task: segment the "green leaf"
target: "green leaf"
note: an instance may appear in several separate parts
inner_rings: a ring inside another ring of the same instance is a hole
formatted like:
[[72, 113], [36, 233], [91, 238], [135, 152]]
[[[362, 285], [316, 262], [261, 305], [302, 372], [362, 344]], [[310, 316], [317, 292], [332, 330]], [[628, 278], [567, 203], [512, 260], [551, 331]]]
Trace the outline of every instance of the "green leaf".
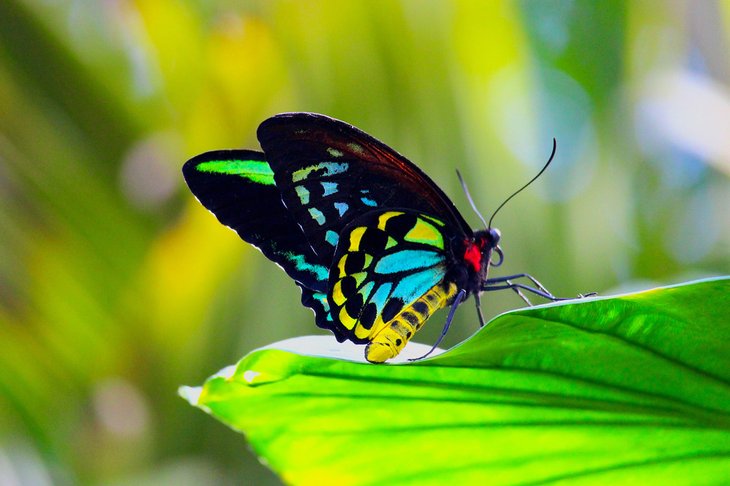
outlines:
[[707, 484], [727, 481], [730, 463], [730, 278], [719, 278], [616, 297], [587, 299], [514, 311], [499, 316], [464, 343], [432, 359], [401, 365], [374, 365], [268, 349], [252, 352], [235, 367], [209, 379], [202, 388], [181, 388], [181, 394], [194, 404], [245, 435], [261, 458], [287, 482], [301, 484], [505, 484], [562, 481], [573, 484], [611, 484], [665, 482], [673, 484]]

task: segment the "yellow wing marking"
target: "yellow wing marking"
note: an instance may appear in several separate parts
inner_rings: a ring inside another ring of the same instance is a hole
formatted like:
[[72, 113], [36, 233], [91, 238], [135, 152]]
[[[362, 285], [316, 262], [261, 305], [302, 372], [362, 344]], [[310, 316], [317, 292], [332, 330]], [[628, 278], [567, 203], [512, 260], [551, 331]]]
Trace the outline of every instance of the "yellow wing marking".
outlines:
[[444, 248], [443, 235], [432, 224], [424, 220], [419, 217], [414, 227], [406, 234], [404, 238], [406, 241], [425, 244], [437, 247], [438, 248]]
[[394, 217], [399, 216], [405, 214], [402, 212], [390, 211], [386, 212], [379, 216], [378, 221], [378, 229], [385, 231], [385, 226], [388, 220]]
[[355, 327], [356, 323], [356, 318], [351, 317], [347, 312], [344, 306], [340, 309], [339, 316], [340, 321], [344, 327], [351, 330]]
[[350, 244], [349, 251], [359, 251], [359, 247], [362, 237], [366, 230], [366, 227], [357, 227], [351, 231], [350, 236]]
[[347, 254], [346, 254], [342, 256], [337, 265], [339, 271], [338, 276], [340, 279], [346, 276], [345, 265], [347, 257]]
[[332, 296], [333, 300], [337, 306], [343, 306], [346, 300], [346, 298], [342, 292], [341, 283], [341, 279], [335, 282], [332, 288]]

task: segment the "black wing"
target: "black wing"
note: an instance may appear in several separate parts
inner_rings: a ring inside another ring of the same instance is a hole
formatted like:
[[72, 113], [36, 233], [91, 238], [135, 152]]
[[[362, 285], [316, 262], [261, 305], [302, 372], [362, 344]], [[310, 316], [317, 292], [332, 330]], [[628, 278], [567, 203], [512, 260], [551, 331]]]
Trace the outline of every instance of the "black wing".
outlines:
[[[263, 153], [246, 150], [221, 150], [204, 153], [189, 160], [183, 167], [183, 175], [190, 189], [203, 206], [212, 212], [220, 222], [236, 231], [241, 238], [261, 250], [265, 256], [283, 268], [302, 289], [302, 303], [315, 311], [317, 326], [328, 329], [333, 329], [326, 297], [330, 262], [323, 260], [312, 250], [299, 226], [282, 202], [280, 193], [276, 186], [273, 173]], [[339, 332], [337, 338], [344, 339]]]
[[323, 115], [307, 113], [286, 113], [267, 119], [260, 126], [257, 133], [259, 141], [273, 170], [276, 183], [284, 203], [301, 228], [315, 253], [324, 261], [331, 261], [342, 229], [354, 219], [374, 210], [405, 209], [433, 215], [441, 219], [454, 234], [472, 235], [472, 231], [451, 201], [435, 183], [415, 165], [386, 145], [351, 125]]

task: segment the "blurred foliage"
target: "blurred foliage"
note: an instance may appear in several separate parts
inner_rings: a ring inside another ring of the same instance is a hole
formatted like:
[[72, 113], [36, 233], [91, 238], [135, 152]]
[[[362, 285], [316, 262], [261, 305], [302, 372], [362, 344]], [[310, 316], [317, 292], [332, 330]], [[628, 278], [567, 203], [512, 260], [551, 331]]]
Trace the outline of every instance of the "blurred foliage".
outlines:
[[[504, 209], [495, 221], [504, 234], [505, 273], [529, 271], [559, 295], [647, 286], [649, 281], [665, 283], [730, 272], [730, 184], [730, 63], [727, 58], [730, 9], [728, 2], [591, 2], [586, 0], [537, 2], [289, 1], [216, 2], [165, 0], [85, 2], [77, 0], [3, 0], [0, 4], [0, 477], [19, 484], [277, 484], [278, 480], [246, 453], [239, 437], [186, 406], [174, 393], [179, 384], [194, 383], [254, 348], [279, 339], [316, 332], [310, 312], [299, 305], [298, 289], [276, 267], [217, 223], [189, 194], [178, 171], [184, 160], [202, 151], [227, 147], [254, 147], [257, 123], [280, 111], [315, 111], [343, 119], [376, 136], [426, 169], [474, 223], [453, 170], [464, 172], [479, 207], [486, 215], [545, 162], [553, 136], [558, 139], [558, 159], [548, 175]], [[475, 331], [475, 314], [462, 309], [445, 344], [454, 344]], [[521, 305], [512, 295], [490, 295], [482, 301], [488, 315]], [[432, 342], [441, 326], [429, 325], [418, 339]]]

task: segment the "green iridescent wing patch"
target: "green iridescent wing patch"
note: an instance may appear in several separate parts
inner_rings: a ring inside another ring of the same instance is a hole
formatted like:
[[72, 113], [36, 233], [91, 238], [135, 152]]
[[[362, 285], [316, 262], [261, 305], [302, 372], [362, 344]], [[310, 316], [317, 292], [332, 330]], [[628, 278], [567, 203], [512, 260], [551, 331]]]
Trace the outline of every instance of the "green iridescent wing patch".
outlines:
[[[264, 160], [252, 160], [250, 155], [243, 160], [232, 158], [225, 160], [209, 160], [201, 161], [195, 166], [195, 170], [203, 173], [225, 175], [232, 175], [244, 178], [256, 184], [271, 186], [275, 186], [273, 172], [268, 163]], [[228, 153], [226, 154], [231, 156], [234, 154]], [[261, 156], [264, 154], [255, 154]]]

